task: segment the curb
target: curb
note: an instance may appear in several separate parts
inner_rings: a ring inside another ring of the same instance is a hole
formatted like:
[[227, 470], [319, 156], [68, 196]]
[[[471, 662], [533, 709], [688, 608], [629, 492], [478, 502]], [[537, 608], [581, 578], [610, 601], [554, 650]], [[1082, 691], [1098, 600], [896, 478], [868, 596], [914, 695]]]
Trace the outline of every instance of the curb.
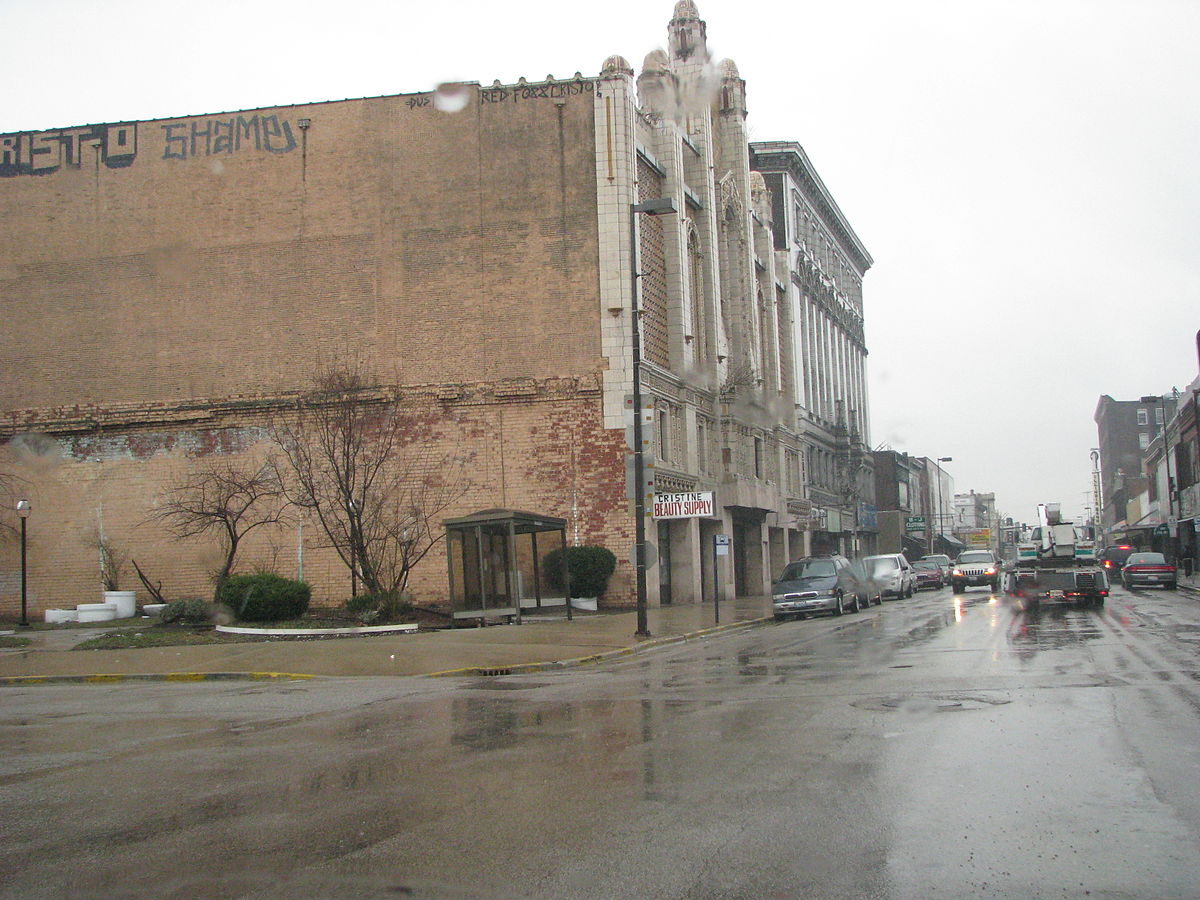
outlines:
[[113, 674], [26, 676], [0, 676], [0, 686], [17, 686], [43, 684], [115, 684], [130, 681], [152, 681], [186, 683], [206, 681], [221, 681], [244, 680], [254, 681], [283, 680], [307, 680], [319, 677], [307, 674], [267, 672], [225, 672], [207, 673], [178, 672], [153, 674]]
[[730, 631], [755, 627], [773, 622], [773, 615], [710, 627], [692, 632], [655, 639], [651, 638], [636, 645], [596, 654], [565, 660], [518, 664], [496, 667], [469, 667], [433, 672], [420, 677], [492, 677], [573, 668], [620, 658], [664, 646], [702, 638]]
[[[406, 677], [490, 677], [574, 668], [629, 656], [653, 649], [733, 631], [756, 627], [773, 622], [773, 615], [710, 627], [677, 635], [649, 639], [636, 645], [577, 658], [493, 667], [474, 666], [420, 674]], [[246, 672], [219, 672], [207, 673], [191, 672], [123, 674], [0, 676], [0, 687], [48, 684], [117, 684], [130, 681], [189, 683], [208, 681], [270, 681], [309, 680], [324, 677], [310, 674], [250, 671]]]

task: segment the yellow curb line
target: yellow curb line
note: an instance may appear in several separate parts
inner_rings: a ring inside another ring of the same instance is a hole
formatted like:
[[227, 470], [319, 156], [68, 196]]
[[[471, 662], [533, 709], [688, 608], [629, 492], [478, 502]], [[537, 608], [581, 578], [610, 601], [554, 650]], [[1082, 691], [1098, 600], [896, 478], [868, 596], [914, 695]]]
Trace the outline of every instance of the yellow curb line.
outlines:
[[172, 673], [102, 674], [72, 675], [0, 676], [0, 686], [16, 686], [59, 683], [92, 684], [114, 684], [130, 681], [156, 681], [181, 683], [208, 681], [251, 680], [257, 681], [278, 680], [307, 680], [319, 677], [309, 674], [268, 672], [218, 672], [214, 673], [176, 672]]

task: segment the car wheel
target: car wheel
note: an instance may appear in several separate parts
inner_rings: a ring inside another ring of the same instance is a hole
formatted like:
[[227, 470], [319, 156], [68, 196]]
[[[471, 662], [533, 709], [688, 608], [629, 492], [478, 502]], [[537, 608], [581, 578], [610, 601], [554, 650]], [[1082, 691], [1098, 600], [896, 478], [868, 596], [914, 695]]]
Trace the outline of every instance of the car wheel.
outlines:
[[861, 611], [862, 607], [861, 602], [857, 593], [855, 593], [853, 599], [851, 607], [851, 612], [857, 613]]
[[906, 597], [911, 598], [915, 595], [915, 589], [914, 585], [910, 583]]
[[843, 601], [842, 595], [838, 594], [836, 597], [836, 605], [833, 611], [833, 616], [842, 616], [844, 612]]
[[1173, 591], [1177, 589], [1177, 582], [1173, 581], [1166, 584], [1166, 588]]
[[774, 618], [777, 623], [785, 621], [789, 617], [784, 614], [776, 613], [774, 616]]

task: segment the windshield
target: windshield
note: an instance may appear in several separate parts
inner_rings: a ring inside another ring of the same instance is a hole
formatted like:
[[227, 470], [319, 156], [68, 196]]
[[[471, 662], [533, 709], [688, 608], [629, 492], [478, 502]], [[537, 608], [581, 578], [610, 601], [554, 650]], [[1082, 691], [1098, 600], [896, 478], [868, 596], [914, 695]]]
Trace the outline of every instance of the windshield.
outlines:
[[994, 559], [990, 551], [976, 551], [974, 552], [965, 552], [960, 555], [958, 559], [959, 564], [974, 563], [992, 563]]
[[820, 559], [818, 560], [806, 560], [793, 563], [786, 567], [779, 580], [786, 581], [812, 577], [826, 577], [836, 575], [835, 562], [831, 559]]
[[1166, 560], [1163, 554], [1155, 552], [1141, 552], [1130, 554], [1126, 563], [1130, 565], [1138, 564], [1159, 565], [1166, 565]]
[[913, 563], [913, 568], [923, 570], [939, 570], [940, 566], [936, 562], [923, 560]]

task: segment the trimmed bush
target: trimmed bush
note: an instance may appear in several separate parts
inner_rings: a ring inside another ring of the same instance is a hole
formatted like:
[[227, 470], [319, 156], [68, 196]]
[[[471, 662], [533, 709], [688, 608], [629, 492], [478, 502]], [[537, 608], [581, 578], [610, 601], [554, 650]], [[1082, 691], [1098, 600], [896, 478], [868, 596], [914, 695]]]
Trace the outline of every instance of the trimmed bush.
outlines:
[[159, 617], [160, 623], [167, 624], [181, 623], [186, 624], [206, 624], [212, 621], [212, 611], [210, 602], [199, 599], [182, 599], [169, 602], [160, 612]]
[[[616, 556], [605, 547], [588, 545], [566, 548], [566, 558], [570, 571], [570, 593], [572, 597], [599, 597], [606, 591], [608, 582], [616, 567]], [[563, 551], [557, 548], [544, 557], [544, 573], [547, 581], [553, 588], [563, 589]]]
[[238, 620], [249, 622], [273, 622], [297, 618], [307, 611], [310, 600], [311, 590], [309, 584], [268, 573], [229, 576], [219, 590], [218, 601], [228, 606]]

